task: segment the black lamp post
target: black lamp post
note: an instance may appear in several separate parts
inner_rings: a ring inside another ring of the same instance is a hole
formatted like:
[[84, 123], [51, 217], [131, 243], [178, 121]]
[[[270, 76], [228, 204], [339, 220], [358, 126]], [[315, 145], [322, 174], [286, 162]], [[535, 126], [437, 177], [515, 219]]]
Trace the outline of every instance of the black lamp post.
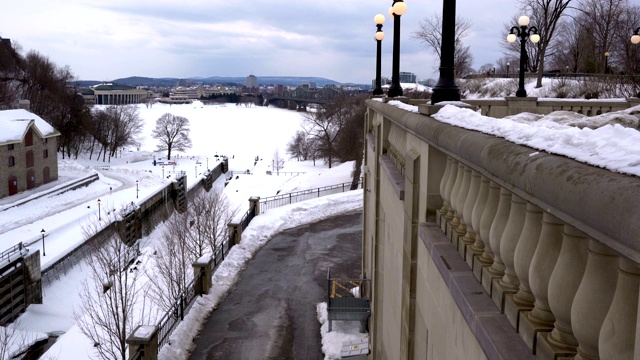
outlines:
[[43, 229], [41, 230], [42, 240], [43, 252], [43, 256], [46, 256], [45, 247], [45, 239], [44, 241], [45, 235], [45, 230]]
[[[631, 38], [631, 42], [636, 45], [640, 43], [640, 27], [639, 27], [635, 29], [634, 33]], [[637, 95], [638, 98], [640, 98], [640, 90]]]
[[441, 49], [441, 63], [439, 69], [440, 75], [437, 83], [433, 90], [431, 100], [431, 104], [435, 104], [444, 101], [460, 101], [460, 92], [455, 82], [455, 24], [456, 0], [443, 0], [442, 38]]
[[604, 73], [607, 74], [609, 73], [608, 68], [608, 59], [610, 55], [610, 52], [606, 51], [604, 54], [605, 58], [605, 62]]
[[139, 194], [139, 180], [136, 180], [136, 197], [138, 200], [139, 196], [138, 198]]
[[99, 210], [99, 222], [101, 219], [101, 200], [99, 199], [98, 198], [97, 202]]
[[516, 41], [517, 37], [520, 37], [521, 47], [520, 56], [519, 79], [519, 86], [515, 96], [519, 97], [526, 97], [527, 95], [524, 85], [524, 73], [528, 58], [526, 51], [526, 39], [529, 38], [534, 43], [539, 42], [540, 36], [536, 27], [534, 26], [528, 27], [529, 23], [529, 18], [526, 16], [521, 16], [518, 20], [519, 27], [514, 25], [510, 30], [510, 33], [507, 37], [507, 41], [511, 43]]
[[394, 97], [403, 96], [403, 91], [400, 85], [399, 73], [400, 49], [400, 18], [406, 11], [406, 4], [401, 0], [394, 0], [393, 4], [389, 11], [389, 15], [393, 16], [394, 22], [394, 30], [392, 68], [392, 82], [388, 92], [388, 97]]
[[510, 78], [509, 68], [510, 64], [508, 61], [506, 64], [507, 76], [507, 78]]
[[373, 91], [373, 95], [383, 95], [383, 91], [381, 85], [381, 43], [384, 37], [384, 32], [383, 34], [382, 28], [385, 18], [382, 14], [377, 14], [374, 18], [374, 23], [376, 24], [377, 30], [375, 34], [375, 39], [377, 44], [376, 67], [376, 74], [375, 87]]

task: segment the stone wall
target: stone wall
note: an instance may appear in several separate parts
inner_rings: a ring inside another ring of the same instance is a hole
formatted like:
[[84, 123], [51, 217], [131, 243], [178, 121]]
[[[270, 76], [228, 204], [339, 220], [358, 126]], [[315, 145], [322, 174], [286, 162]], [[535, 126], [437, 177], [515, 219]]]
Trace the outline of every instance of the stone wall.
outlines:
[[[369, 100], [366, 124], [363, 253], [363, 272], [371, 275], [372, 318], [370, 324], [372, 359], [504, 359], [551, 358], [579, 353], [587, 357], [631, 359], [640, 355], [636, 334], [640, 277], [639, 222], [629, 220], [640, 218], [640, 179], [577, 162], [562, 156], [547, 154], [529, 157], [534, 150], [502, 139], [438, 122], [423, 114], [412, 113], [379, 101]], [[557, 101], [552, 105], [575, 106]], [[421, 107], [427, 114], [434, 109]]]

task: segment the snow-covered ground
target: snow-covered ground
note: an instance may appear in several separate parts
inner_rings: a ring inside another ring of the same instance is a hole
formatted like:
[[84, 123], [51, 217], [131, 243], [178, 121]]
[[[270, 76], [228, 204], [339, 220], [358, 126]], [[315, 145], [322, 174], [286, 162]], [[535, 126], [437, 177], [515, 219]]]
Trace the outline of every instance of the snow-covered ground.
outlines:
[[[154, 152], [154, 139], [143, 139], [140, 148], [123, 151], [122, 156], [112, 160], [108, 169], [102, 167], [103, 161], [85, 159], [61, 161], [60, 180], [41, 188], [0, 201], [0, 242], [5, 249], [21, 241], [32, 243], [30, 250], [42, 249], [40, 230], [45, 228], [46, 256], [40, 256], [45, 267], [82, 239], [81, 229], [83, 224], [98, 222], [98, 211], [108, 212], [130, 203], [140, 201], [165, 185], [170, 171], [186, 171], [191, 186], [208, 166], [216, 166], [215, 154], [229, 156], [231, 170], [252, 172], [234, 177], [223, 192], [240, 209], [247, 209], [249, 196], [266, 196], [349, 181], [352, 164], [343, 164], [328, 172], [319, 162], [316, 167], [307, 162], [287, 161], [282, 172], [307, 172], [296, 177], [268, 175], [274, 149], [284, 156], [286, 144], [300, 127], [301, 114], [291, 111], [269, 108], [250, 108], [231, 106], [206, 106], [196, 103], [189, 105], [155, 105], [151, 110], [140, 106], [141, 115], [146, 121], [145, 134], [149, 134], [157, 118], [167, 111], [190, 119], [194, 148], [176, 158], [176, 166], [154, 166], [151, 160], [165, 156]], [[503, 137], [545, 151], [572, 157], [610, 170], [640, 175], [640, 135], [637, 124], [639, 108], [579, 121], [601, 121], [597, 129], [579, 128], [575, 122], [567, 124], [568, 114], [555, 113], [542, 118], [526, 115], [503, 119], [486, 118], [472, 111], [448, 105], [433, 117], [437, 120]], [[204, 317], [233, 285], [249, 258], [275, 234], [287, 228], [360, 209], [362, 194], [360, 190], [291, 205], [270, 211], [255, 218], [243, 234], [241, 244], [235, 248], [214, 277], [214, 286], [210, 293], [198, 301], [172, 339], [172, 345], [163, 347], [162, 359], [184, 358], [194, 332], [199, 328]], [[86, 358], [94, 346], [80, 332], [73, 319], [73, 311], [78, 305], [78, 285], [87, 275], [86, 266], [80, 265], [68, 272], [65, 278], [44, 290], [44, 305], [31, 305], [16, 326], [38, 336], [47, 333], [65, 333], [47, 354], [60, 360]], [[89, 175], [96, 171], [101, 178], [90, 186], [58, 195], [51, 195], [17, 206], [11, 206], [44, 189], [52, 190], [67, 181]], [[154, 242], [162, 230], [161, 226], [142, 241], [142, 255], [149, 259]], [[414, 112], [418, 108], [397, 102], [389, 103]], [[610, 124], [613, 117], [628, 119], [625, 125]], [[339, 341], [324, 337], [325, 346], [336, 347]], [[325, 349], [328, 358], [335, 358], [334, 351]], [[215, 186], [221, 188], [225, 179], [219, 179]], [[344, 331], [357, 333], [357, 323], [353, 329]], [[572, 149], [567, 154], [561, 151], [566, 148]]]
[[[225, 194], [233, 206], [244, 212], [249, 206], [249, 196], [265, 197], [293, 191], [310, 189], [350, 181], [353, 163], [340, 164], [330, 170], [321, 162], [286, 160], [282, 172], [305, 172], [298, 175], [266, 175], [271, 169], [271, 160], [275, 151], [282, 157], [287, 158], [285, 147], [301, 126], [301, 114], [294, 111], [273, 108], [239, 107], [232, 105], [203, 105], [198, 102], [188, 105], [170, 105], [156, 104], [150, 110], [140, 104], [140, 115], [145, 121], [144, 137], [139, 148], [125, 150], [107, 163], [84, 156], [77, 160], [59, 159], [59, 180], [40, 187], [0, 200], [0, 251], [21, 242], [25, 243], [30, 251], [40, 250], [42, 265], [44, 269], [84, 241], [83, 228], [91, 224], [106, 225], [111, 212], [129, 204], [141, 202], [171, 182], [175, 172], [183, 171], [187, 174], [189, 187], [193, 186], [207, 169], [216, 166], [221, 155], [228, 155], [230, 170], [251, 173], [234, 176], [225, 188], [225, 177], [218, 178], [214, 186]], [[21, 342], [30, 342], [43, 338], [48, 334], [64, 334], [47, 354], [60, 360], [87, 358], [93, 347], [74, 323], [74, 311], [78, 311], [80, 301], [79, 286], [89, 273], [86, 263], [69, 270], [62, 279], [45, 288], [43, 304], [31, 305], [13, 327], [26, 331], [24, 335], [13, 337]], [[155, 125], [155, 120], [167, 112], [186, 117], [190, 120], [193, 148], [183, 153], [174, 153], [172, 159], [177, 165], [153, 165], [153, 159], [166, 161], [166, 153], [154, 152], [156, 143], [148, 136]], [[316, 208], [307, 215], [296, 213], [295, 206], [291, 216], [297, 218], [273, 227], [270, 233], [275, 235], [278, 231], [340, 213], [336, 210], [355, 211], [361, 206], [361, 195], [347, 195], [347, 208], [328, 206], [326, 200], [309, 201], [307, 206]], [[60, 194], [58, 190], [70, 182], [97, 173], [100, 179], [87, 186]], [[163, 229], [161, 225], [154, 232], [140, 242], [145, 263]], [[242, 245], [232, 251], [237, 253], [246, 246], [253, 253], [269, 238], [262, 238], [254, 248], [244, 234]], [[279, 223], [270, 212], [255, 219], [270, 219], [271, 224]], [[228, 260], [229, 265], [237, 270], [243, 267]], [[40, 230], [45, 230], [44, 243]]]

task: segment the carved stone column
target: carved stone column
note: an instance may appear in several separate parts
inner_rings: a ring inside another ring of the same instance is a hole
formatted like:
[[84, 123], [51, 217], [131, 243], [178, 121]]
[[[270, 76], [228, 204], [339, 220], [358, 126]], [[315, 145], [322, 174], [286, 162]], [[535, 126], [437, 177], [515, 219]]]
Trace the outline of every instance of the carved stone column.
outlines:
[[493, 286], [494, 290], [492, 296], [492, 298], [502, 313], [504, 310], [504, 296], [508, 293], [516, 293], [520, 283], [515, 272], [514, 263], [515, 250], [519, 239], [522, 233], [526, 214], [526, 202], [521, 198], [512, 193], [510, 209], [508, 220], [500, 241], [500, 252], [501, 258], [505, 266], [504, 275]]
[[599, 349], [598, 349], [600, 330], [611, 305], [617, 282], [617, 270], [619, 263], [619, 257], [611, 249], [597, 241], [591, 240], [589, 244], [589, 251], [587, 264], [583, 279], [576, 294], [571, 311], [571, 319], [573, 331], [578, 343], [577, 354], [574, 360], [599, 359]]
[[465, 236], [467, 231], [467, 227], [466, 222], [464, 216], [464, 210], [470, 190], [471, 178], [471, 169], [467, 166], [463, 165], [463, 178], [459, 193], [458, 193], [456, 205], [456, 214], [459, 219], [459, 225], [455, 230], [453, 241], [454, 245], [457, 247], [459, 252], [464, 256], [465, 247], [463, 243], [460, 239]]
[[465, 258], [469, 247], [475, 242], [475, 231], [472, 225], [472, 214], [479, 194], [480, 186], [480, 174], [474, 170], [470, 170], [470, 182], [469, 189], [463, 209], [463, 218], [466, 224], [466, 232], [458, 247], [459, 251], [463, 258]]
[[514, 295], [507, 295], [505, 302], [505, 315], [516, 330], [519, 326], [520, 312], [526, 310], [532, 310], [535, 298], [531, 292], [529, 281], [529, 271], [532, 259], [538, 244], [542, 227], [542, 210], [538, 207], [532, 204], [528, 203], [526, 207], [526, 214], [522, 232], [515, 251], [514, 258], [514, 268], [520, 282], [518, 292]]
[[565, 225], [562, 245], [557, 262], [549, 282], [548, 298], [550, 308], [555, 317], [554, 328], [550, 333], [539, 333], [536, 352], [538, 359], [554, 359], [560, 356], [574, 356], [578, 344], [572, 330], [571, 315], [571, 310], [575, 295], [582, 280], [587, 261], [588, 238], [581, 232], [569, 225]]
[[458, 198], [461, 192], [464, 178], [464, 164], [460, 162], [457, 162], [457, 168], [455, 182], [451, 192], [450, 204], [452, 208], [453, 213], [453, 217], [449, 224], [449, 228], [447, 232], [449, 236], [450, 241], [455, 244], [453, 239], [456, 239], [457, 233], [455, 230], [460, 224], [460, 213], [462, 209], [458, 208]]
[[449, 230], [447, 224], [452, 220], [454, 216], [454, 212], [451, 206], [452, 201], [451, 197], [453, 188], [455, 184], [457, 178], [458, 166], [458, 161], [452, 158], [451, 161], [451, 167], [450, 172], [444, 194], [445, 196], [445, 201], [449, 204], [445, 218], [446, 221], [443, 222], [441, 227], [445, 233]]
[[489, 180], [481, 174], [480, 179], [478, 195], [474, 204], [471, 221], [474, 239], [474, 243], [468, 250], [466, 258], [467, 264], [473, 269], [474, 258], [481, 255], [484, 251], [484, 243], [479, 233], [480, 223], [483, 213], [486, 207], [489, 191]]
[[640, 357], [637, 353], [634, 356], [634, 350], [639, 344], [635, 345], [637, 329], [638, 301], [640, 286], [640, 265], [621, 256], [618, 272], [618, 277], [616, 289], [610, 309], [606, 316], [600, 332], [599, 341], [599, 354], [601, 359], [633, 360]]
[[498, 207], [500, 196], [500, 186], [493, 181], [489, 181], [489, 191], [487, 197], [487, 202], [480, 221], [479, 231], [475, 236], [479, 235], [484, 244], [484, 250], [481, 256], [476, 259], [479, 261], [474, 261], [473, 271], [476, 278], [480, 281], [482, 280], [482, 274], [484, 273], [484, 269], [492, 264], [494, 255], [490, 246], [489, 245], [489, 239], [490, 229], [495, 217]]
[[447, 156], [446, 167], [442, 178], [440, 184], [440, 195], [443, 200], [443, 206], [438, 210], [438, 214], [436, 217], [437, 224], [440, 226], [444, 223], [443, 219], [448, 211], [450, 206], [446, 197], [446, 190], [449, 179], [451, 173], [452, 161], [451, 157]]
[[524, 340], [531, 349], [535, 349], [537, 332], [552, 331], [555, 318], [549, 307], [548, 300], [548, 293], [549, 281], [558, 258], [562, 243], [564, 222], [549, 213], [544, 212], [543, 217], [542, 228], [538, 245], [534, 254], [529, 271], [529, 279], [531, 291], [535, 297], [534, 308], [529, 312], [522, 312], [518, 331]]
[[490, 267], [486, 269], [486, 273], [483, 273], [482, 280], [483, 287], [491, 297], [492, 295], [492, 290], [493, 280], [501, 278], [504, 274], [505, 266], [500, 255], [500, 241], [507, 224], [509, 216], [511, 204], [511, 191], [501, 187], [500, 192], [500, 197], [498, 207], [495, 218], [491, 226], [489, 237], [489, 245], [494, 255], [493, 262]]

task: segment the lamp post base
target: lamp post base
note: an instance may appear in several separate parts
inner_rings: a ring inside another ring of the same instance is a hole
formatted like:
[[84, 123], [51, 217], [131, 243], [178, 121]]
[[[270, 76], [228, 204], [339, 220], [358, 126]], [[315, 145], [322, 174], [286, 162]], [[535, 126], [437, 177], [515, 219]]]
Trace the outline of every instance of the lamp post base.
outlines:
[[375, 95], [383, 95], [384, 93], [382, 89], [380, 88], [376, 88], [374, 89], [372, 94]]
[[526, 90], [522, 89], [518, 89], [516, 93], [516, 97], [527, 97], [527, 93]]
[[392, 84], [389, 89], [388, 92], [388, 97], [396, 97], [403, 96], [403, 91], [402, 87], [398, 84]]
[[454, 87], [434, 87], [431, 98], [431, 104], [435, 104], [439, 102], [446, 101], [460, 101], [460, 92], [458, 87], [454, 83]]

